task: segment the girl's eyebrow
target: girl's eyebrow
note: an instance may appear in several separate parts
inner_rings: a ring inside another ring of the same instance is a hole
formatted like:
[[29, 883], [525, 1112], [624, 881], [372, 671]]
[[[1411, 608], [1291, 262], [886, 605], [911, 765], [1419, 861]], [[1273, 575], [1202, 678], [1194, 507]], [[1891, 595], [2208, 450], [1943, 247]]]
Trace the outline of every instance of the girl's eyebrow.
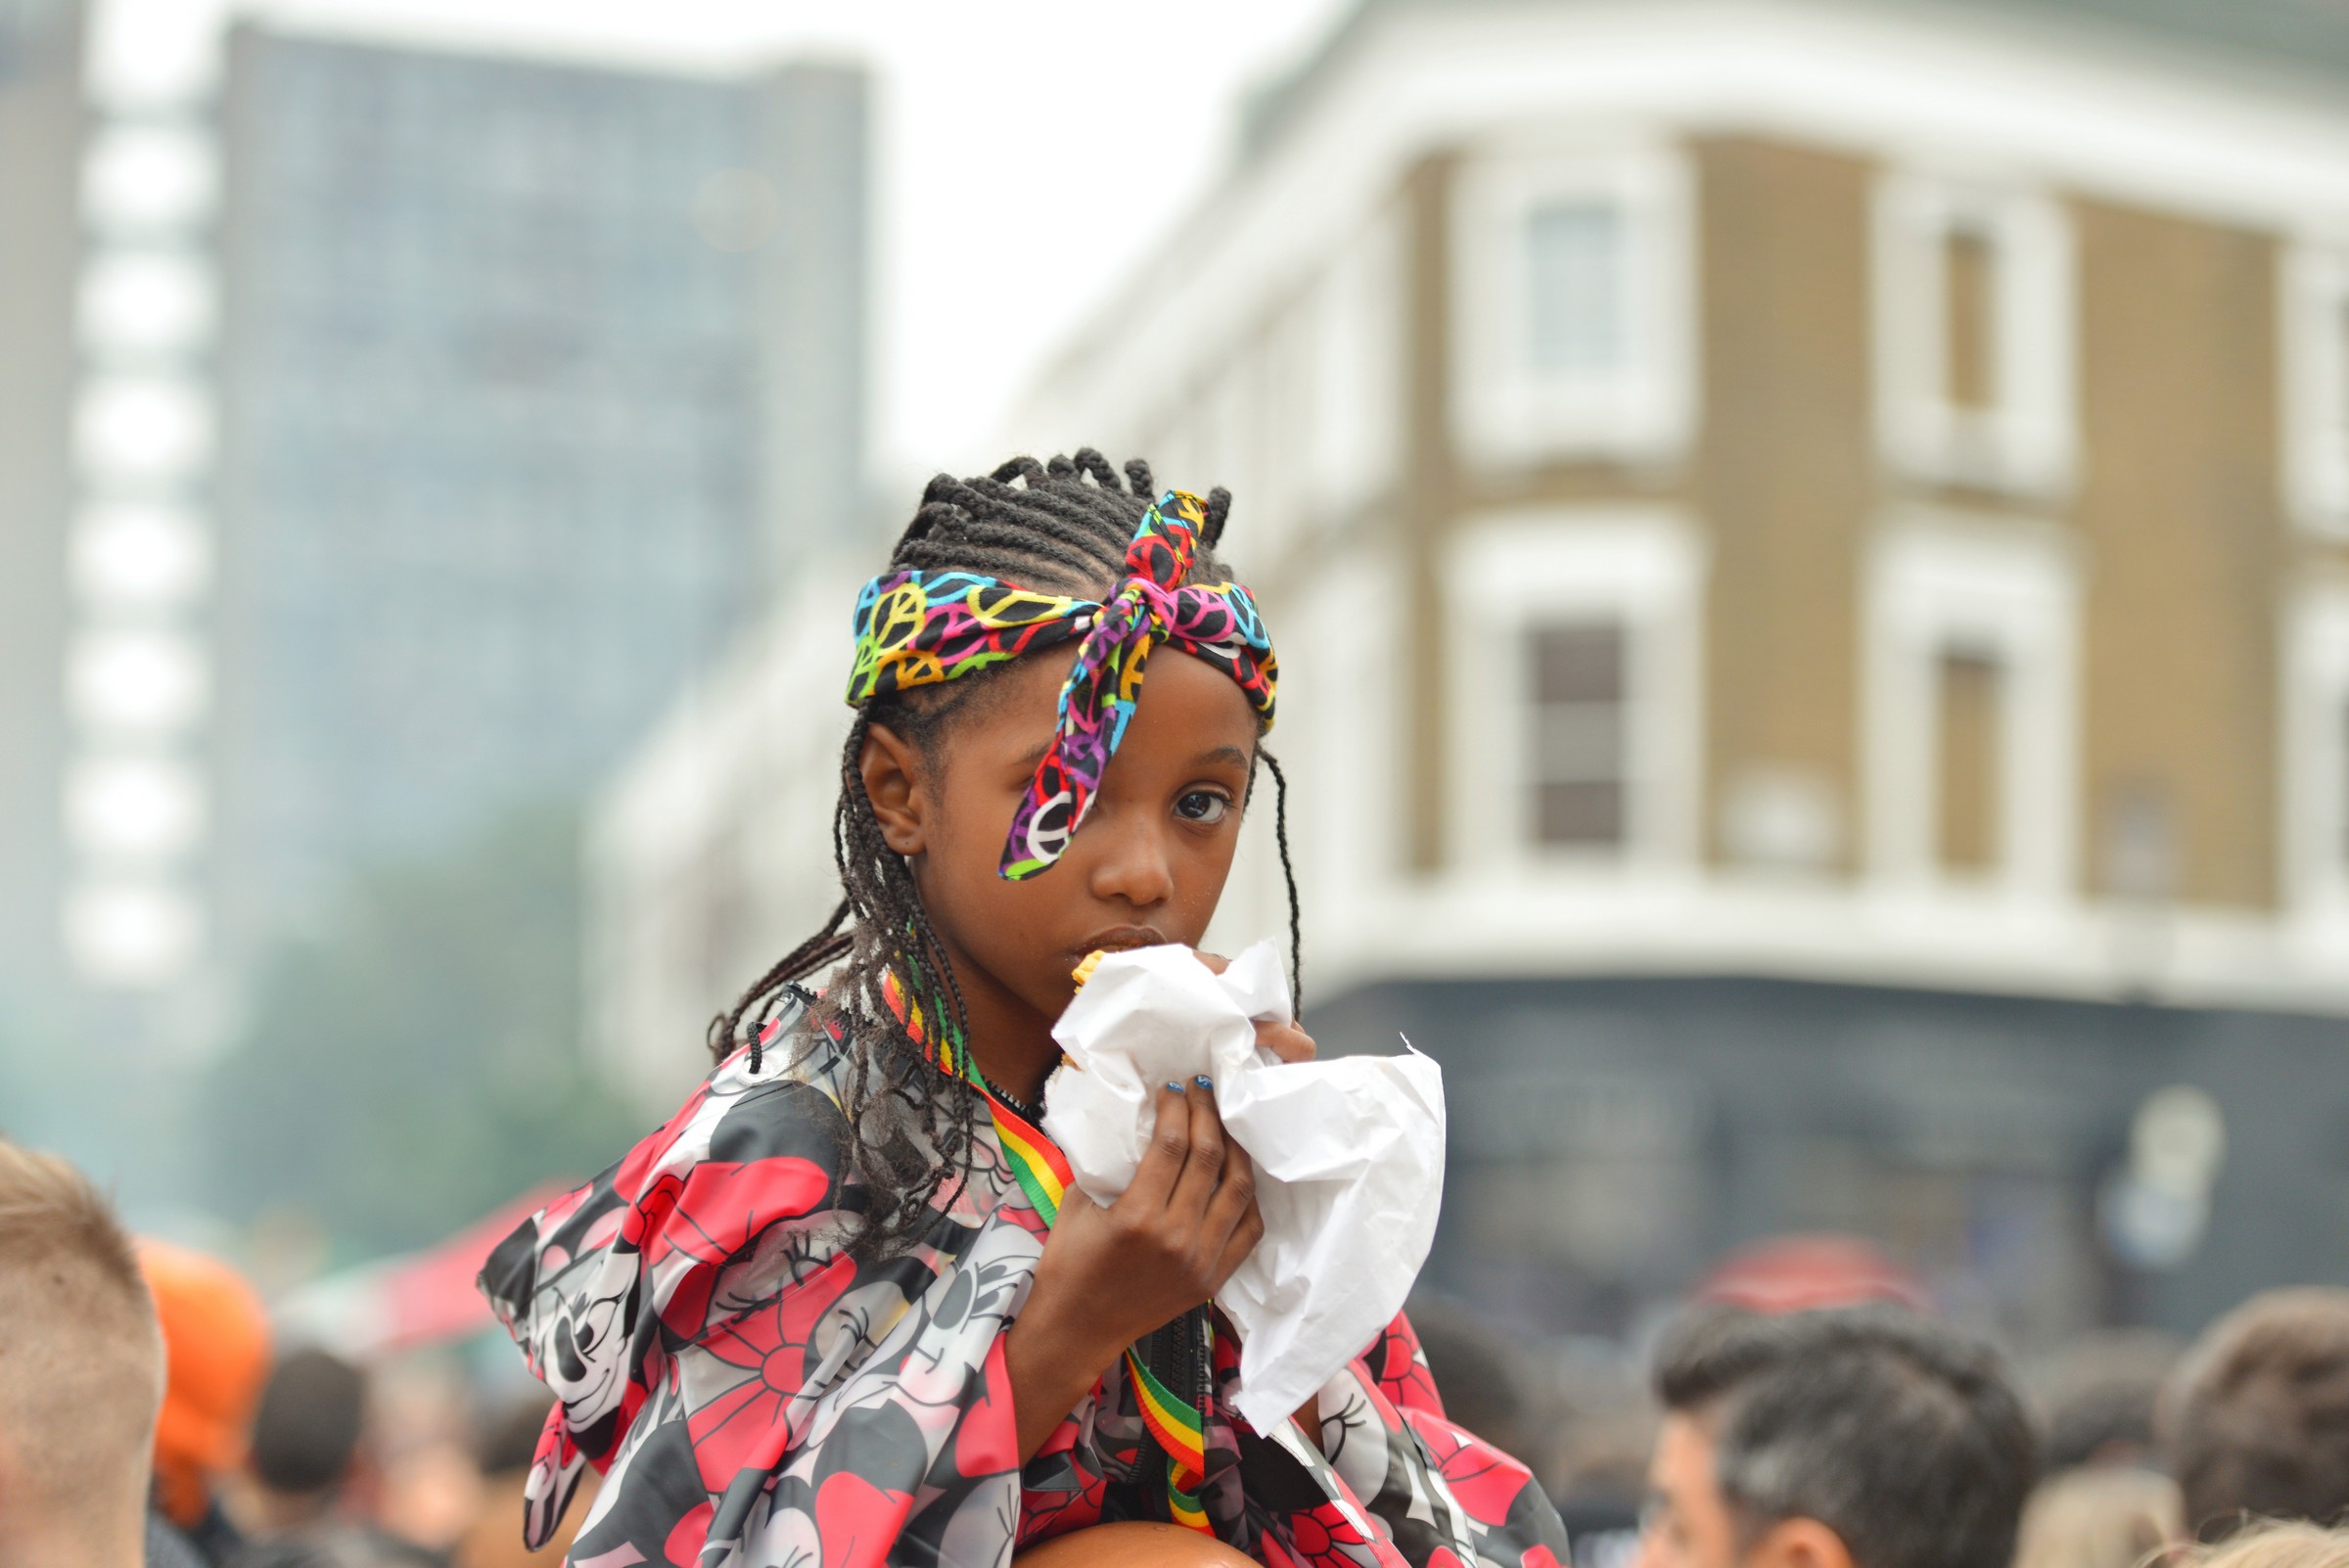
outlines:
[[[1196, 757], [1191, 765], [1200, 766], [1212, 763], [1227, 763], [1231, 765], [1245, 767], [1249, 761], [1248, 755], [1238, 747], [1225, 745], [1209, 750]], [[1049, 741], [1037, 745], [1022, 756], [1018, 764], [1022, 769], [1032, 772], [1049, 749]]]

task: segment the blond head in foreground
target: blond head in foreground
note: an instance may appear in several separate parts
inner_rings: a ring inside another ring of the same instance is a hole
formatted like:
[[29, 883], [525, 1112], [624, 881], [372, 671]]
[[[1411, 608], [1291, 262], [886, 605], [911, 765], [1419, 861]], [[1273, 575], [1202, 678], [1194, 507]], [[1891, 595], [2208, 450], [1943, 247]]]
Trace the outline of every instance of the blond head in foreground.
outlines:
[[67, 1162], [0, 1140], [0, 1568], [36, 1563], [57, 1568], [133, 1568], [141, 1562], [153, 1435], [164, 1380], [163, 1351], [152, 1305], [131, 1246], [103, 1196]]
[[2187, 1559], [2185, 1568], [2349, 1568], [2349, 1531], [2326, 1528], [2306, 1522], [2255, 1522], [2217, 1545], [2206, 1547]]

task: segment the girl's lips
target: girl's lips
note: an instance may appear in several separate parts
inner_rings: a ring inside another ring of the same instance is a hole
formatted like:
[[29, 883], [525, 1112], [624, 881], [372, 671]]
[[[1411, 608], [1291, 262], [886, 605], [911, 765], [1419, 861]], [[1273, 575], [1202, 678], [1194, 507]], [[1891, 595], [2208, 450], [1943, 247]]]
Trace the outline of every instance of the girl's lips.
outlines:
[[1143, 926], [1121, 926], [1106, 929], [1086, 939], [1073, 949], [1074, 954], [1081, 958], [1095, 951], [1119, 951], [1167, 944], [1169, 939], [1156, 929]]

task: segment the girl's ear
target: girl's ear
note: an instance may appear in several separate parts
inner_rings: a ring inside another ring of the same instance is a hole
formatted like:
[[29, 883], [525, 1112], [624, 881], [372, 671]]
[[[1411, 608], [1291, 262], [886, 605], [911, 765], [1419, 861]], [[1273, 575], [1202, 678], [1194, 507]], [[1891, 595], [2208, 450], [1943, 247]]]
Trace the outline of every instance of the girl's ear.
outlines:
[[892, 851], [906, 857], [920, 853], [926, 846], [925, 821], [928, 804], [922, 785], [919, 760], [913, 748], [892, 730], [878, 723], [867, 727], [859, 758], [859, 773], [884, 840]]

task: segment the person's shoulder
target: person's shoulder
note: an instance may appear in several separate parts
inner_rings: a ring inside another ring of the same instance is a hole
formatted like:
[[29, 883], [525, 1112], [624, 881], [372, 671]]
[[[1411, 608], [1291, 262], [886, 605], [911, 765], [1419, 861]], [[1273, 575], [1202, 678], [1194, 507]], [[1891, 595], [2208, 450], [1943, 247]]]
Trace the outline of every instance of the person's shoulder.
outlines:
[[340, 1560], [331, 1554], [324, 1544], [303, 1536], [278, 1535], [248, 1542], [228, 1561], [224, 1568], [345, 1568]]
[[755, 1031], [758, 1048], [746, 1042], [718, 1064], [711, 1076], [711, 1083], [736, 1075], [745, 1084], [775, 1082], [803, 1084], [817, 1089], [839, 1104], [846, 1096], [853, 1056], [847, 1025], [827, 1007], [818, 993], [796, 984], [786, 986], [762, 1011]]
[[146, 1520], [143, 1555], [145, 1568], [209, 1568], [206, 1558], [180, 1531], [155, 1511], [149, 1511]]
[[446, 1557], [406, 1542], [370, 1525], [334, 1521], [302, 1527], [250, 1543], [228, 1568], [449, 1568]]
[[799, 1172], [798, 1184], [833, 1188], [852, 1176], [851, 1118], [846, 1110], [852, 1071], [845, 1033], [826, 1022], [813, 994], [792, 987], [766, 1011], [755, 1049], [747, 1043], [723, 1059], [661, 1129], [643, 1140], [595, 1185], [608, 1185], [612, 1199], [636, 1204], [656, 1198], [668, 1181], [701, 1185], [752, 1169]]
[[450, 1568], [448, 1557], [392, 1535], [374, 1526], [364, 1526], [354, 1533], [359, 1539], [351, 1568]]
[[760, 1014], [754, 1043], [748, 1038], [716, 1063], [660, 1127], [646, 1136], [603, 1177], [623, 1196], [640, 1192], [652, 1170], [711, 1160], [739, 1163], [777, 1157], [802, 1158], [838, 1176], [844, 1163], [852, 1066], [844, 1033], [820, 1016], [819, 997], [796, 986], [786, 988]]
[[847, 1032], [825, 1014], [815, 993], [791, 986], [769, 1006], [759, 1028], [757, 1048], [746, 1043], [718, 1063], [665, 1130], [703, 1128], [707, 1141], [688, 1132], [684, 1142], [700, 1146], [707, 1159], [743, 1160], [786, 1155], [808, 1159], [838, 1176], [845, 1176], [853, 1059]]
[[851, 1123], [842, 1106], [847, 1076], [842, 1039], [812, 1021], [813, 997], [794, 991], [766, 1016], [756, 1064], [747, 1043], [719, 1062], [670, 1118], [593, 1180], [540, 1209], [490, 1252], [479, 1283], [509, 1329], [527, 1334], [540, 1289], [554, 1279], [576, 1278], [620, 1260], [628, 1274], [648, 1252], [661, 1259], [678, 1252], [716, 1265], [769, 1226], [788, 1223], [802, 1234], [801, 1247], [821, 1250], [838, 1247], [864, 1201], [854, 1182]]

